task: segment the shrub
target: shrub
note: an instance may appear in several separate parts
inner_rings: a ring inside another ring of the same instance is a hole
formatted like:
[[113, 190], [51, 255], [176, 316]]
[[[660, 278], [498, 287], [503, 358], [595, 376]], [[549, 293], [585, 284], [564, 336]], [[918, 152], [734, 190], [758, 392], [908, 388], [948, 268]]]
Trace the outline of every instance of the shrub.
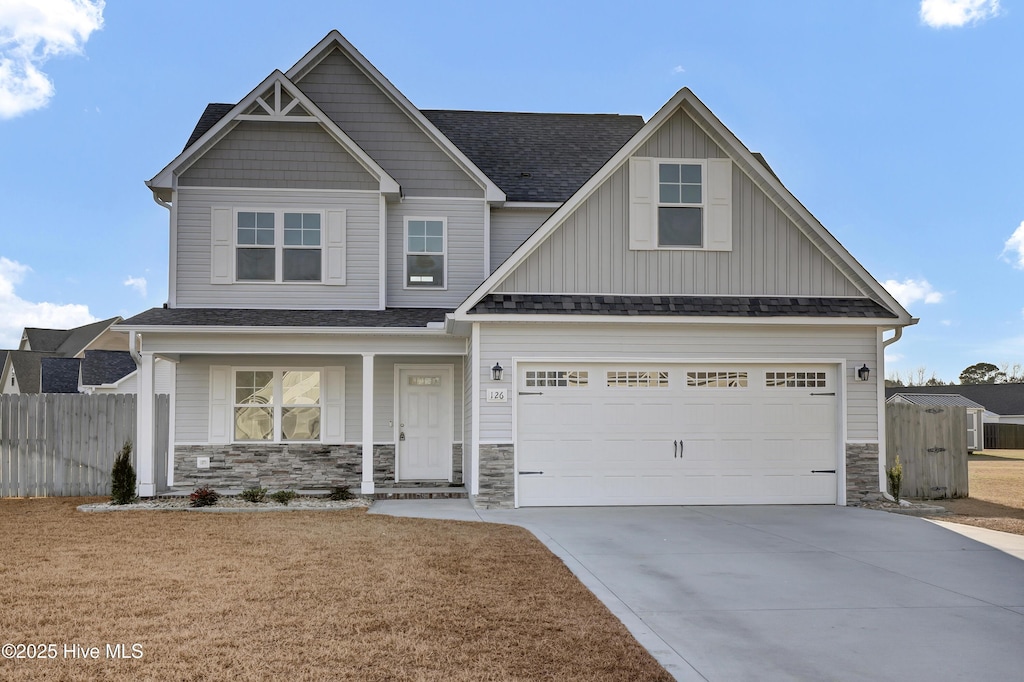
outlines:
[[131, 462], [131, 455], [133, 447], [131, 441], [126, 441], [115, 457], [111, 475], [111, 502], [116, 505], [122, 505], [132, 503], [136, 498], [136, 473]]
[[890, 493], [898, 503], [900, 499], [903, 475], [902, 465], [898, 455], [897, 455], [892, 466], [886, 469], [886, 473], [890, 489]]
[[220, 495], [215, 491], [207, 486], [203, 486], [195, 489], [190, 495], [190, 507], [202, 507], [215, 505], [219, 499]]
[[258, 487], [254, 488], [250, 488], [243, 491], [240, 495], [241, 499], [248, 502], [259, 503], [265, 502], [266, 495], [268, 491], [267, 488], [261, 488]]
[[274, 493], [270, 496], [274, 501], [284, 505], [288, 505], [290, 501], [298, 497], [298, 494], [292, 490], [281, 490]]
[[344, 501], [353, 499], [355, 496], [351, 491], [349, 486], [336, 486], [331, 489], [326, 498], [333, 501]]

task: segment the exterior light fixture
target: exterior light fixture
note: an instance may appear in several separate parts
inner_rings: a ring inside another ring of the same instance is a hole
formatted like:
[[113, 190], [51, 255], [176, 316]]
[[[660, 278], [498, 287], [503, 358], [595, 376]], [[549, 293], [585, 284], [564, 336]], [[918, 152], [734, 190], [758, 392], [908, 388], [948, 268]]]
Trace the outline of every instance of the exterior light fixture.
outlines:
[[870, 374], [870, 370], [865, 363], [861, 368], [857, 370], [857, 376], [860, 381], [868, 381]]
[[500, 363], [497, 363], [491, 368], [492, 378], [493, 381], [502, 381], [503, 370], [504, 371]]

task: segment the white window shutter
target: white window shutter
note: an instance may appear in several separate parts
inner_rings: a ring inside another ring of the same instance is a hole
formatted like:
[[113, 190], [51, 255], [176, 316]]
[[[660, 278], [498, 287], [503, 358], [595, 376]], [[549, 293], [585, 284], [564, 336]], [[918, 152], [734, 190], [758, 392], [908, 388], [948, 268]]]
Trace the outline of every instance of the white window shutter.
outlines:
[[328, 367], [325, 371], [325, 379], [322, 393], [323, 397], [321, 428], [321, 438], [324, 443], [331, 444], [339, 444], [344, 442], [345, 411], [344, 406], [345, 387], [344, 382], [344, 367]]
[[706, 249], [716, 251], [732, 251], [732, 163], [730, 159], [708, 159], [707, 166], [708, 170], [707, 189], [707, 240]]
[[211, 366], [210, 370], [209, 421], [209, 440], [211, 444], [223, 444], [230, 443], [232, 439], [233, 409], [233, 401], [231, 397], [231, 368], [227, 366]]
[[656, 162], [654, 158], [632, 157], [629, 162], [629, 249], [634, 250], [652, 250], [657, 248], [657, 203], [654, 194], [656, 186]]
[[232, 282], [233, 228], [233, 211], [229, 208], [220, 208], [214, 207], [212, 211], [211, 218], [211, 284], [227, 284]]
[[327, 225], [325, 242], [326, 274], [324, 280], [325, 284], [336, 285], [346, 285], [346, 211], [326, 211], [326, 218]]

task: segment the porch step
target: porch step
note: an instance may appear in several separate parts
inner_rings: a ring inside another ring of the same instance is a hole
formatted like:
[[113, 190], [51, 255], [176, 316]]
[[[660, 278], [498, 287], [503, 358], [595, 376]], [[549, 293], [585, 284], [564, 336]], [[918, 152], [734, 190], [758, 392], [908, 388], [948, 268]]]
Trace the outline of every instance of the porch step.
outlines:
[[371, 497], [376, 500], [430, 499], [468, 499], [468, 492], [464, 486], [445, 486], [447, 487], [387, 488], [377, 487]]

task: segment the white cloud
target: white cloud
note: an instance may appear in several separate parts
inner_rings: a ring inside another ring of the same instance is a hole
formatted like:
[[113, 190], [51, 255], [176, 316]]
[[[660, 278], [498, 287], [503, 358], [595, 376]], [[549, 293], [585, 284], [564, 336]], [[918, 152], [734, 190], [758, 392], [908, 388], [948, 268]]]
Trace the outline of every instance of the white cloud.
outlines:
[[1024, 270], [1024, 221], [1022, 221], [1011, 235], [1006, 241], [1001, 255], [1003, 259], [1012, 264], [1015, 268]]
[[11, 118], [45, 106], [54, 94], [54, 84], [40, 68], [49, 58], [71, 54], [80, 54], [85, 43], [93, 32], [100, 29], [103, 24], [104, 0], [1, 0], [0, 5], [0, 118]]
[[935, 290], [927, 280], [916, 280], [908, 278], [901, 282], [896, 280], [887, 280], [881, 283], [885, 289], [904, 306], [908, 306], [918, 301], [922, 301], [927, 304], [933, 304], [942, 302], [944, 294]]
[[904, 359], [904, 354], [885, 352], [884, 359], [886, 364], [896, 363]]
[[671, 72], [674, 74], [681, 74], [685, 72], [685, 68], [680, 65], [678, 65], [673, 68]]
[[129, 276], [123, 283], [123, 285], [134, 289], [144, 298], [147, 294], [147, 280], [143, 277], [135, 277]]
[[24, 327], [34, 327], [67, 329], [98, 321], [90, 314], [87, 306], [78, 304], [57, 304], [45, 302], [35, 303], [24, 300], [15, 293], [15, 287], [23, 281], [24, 277], [32, 269], [25, 265], [0, 256], [0, 349], [17, 349]]
[[923, 23], [934, 28], [961, 27], [966, 25], [980, 22], [999, 15], [1000, 11], [1000, 0], [922, 0], [919, 14]]

